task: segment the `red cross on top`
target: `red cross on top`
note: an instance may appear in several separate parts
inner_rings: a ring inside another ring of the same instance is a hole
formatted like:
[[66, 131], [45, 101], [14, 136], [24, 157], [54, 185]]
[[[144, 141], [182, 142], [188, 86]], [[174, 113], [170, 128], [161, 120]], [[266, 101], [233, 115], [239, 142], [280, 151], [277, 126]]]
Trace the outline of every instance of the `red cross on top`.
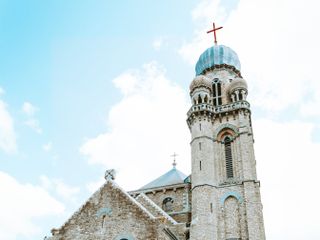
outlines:
[[216, 31], [223, 28], [224, 27], [217, 27], [216, 29], [215, 24], [213, 21], [213, 29], [208, 31], [207, 30], [207, 34], [213, 32], [214, 32], [214, 42], [216, 46], [217, 44], [217, 42]]

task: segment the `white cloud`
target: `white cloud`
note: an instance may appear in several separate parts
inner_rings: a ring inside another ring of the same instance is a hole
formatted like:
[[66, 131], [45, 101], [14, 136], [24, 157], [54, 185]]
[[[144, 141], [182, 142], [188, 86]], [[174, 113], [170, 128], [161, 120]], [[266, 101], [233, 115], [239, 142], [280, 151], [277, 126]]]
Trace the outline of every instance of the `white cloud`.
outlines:
[[24, 123], [24, 124], [32, 129], [39, 134], [43, 133], [42, 132], [42, 128], [40, 127], [40, 123], [38, 119], [34, 116], [35, 114], [39, 109], [35, 106], [29, 102], [24, 102], [22, 108], [23, 113], [25, 113], [28, 118]]
[[24, 123], [25, 125], [29, 127], [35, 131], [39, 134], [43, 133], [42, 132], [42, 128], [41, 128], [38, 120], [34, 118], [33, 118], [26, 120]]
[[163, 42], [161, 38], [157, 38], [159, 39], [155, 39], [153, 42], [153, 44], [152, 44], [154, 49], [156, 50], [160, 50], [161, 46], [162, 46]]
[[86, 189], [87, 189], [89, 193], [93, 194], [96, 191], [104, 184], [105, 180], [104, 178], [100, 178], [99, 180], [90, 182], [87, 184], [86, 185]]
[[[117, 181], [126, 188], [135, 188], [145, 184], [149, 180], [155, 177], [161, 172], [168, 171], [171, 166], [171, 162], [170, 155], [175, 151], [181, 156], [178, 159], [179, 167], [186, 172], [191, 171], [186, 166], [190, 166], [189, 146], [188, 142], [190, 138], [188, 128], [185, 122], [188, 105], [187, 99], [184, 90], [171, 82], [166, 78], [164, 69], [154, 62], [143, 65], [142, 69], [131, 70], [122, 74], [113, 81], [115, 85], [122, 92], [123, 96], [120, 102], [113, 106], [108, 115], [108, 131], [86, 141], [80, 149], [81, 152], [89, 157], [89, 163], [95, 163], [102, 164], [107, 168], [115, 168], [119, 170], [117, 176]], [[134, 179], [134, 181], [128, 181], [128, 179]]]
[[22, 111], [29, 116], [33, 116], [38, 109], [38, 108], [33, 105], [29, 102], [24, 102], [22, 107]]
[[[194, 31], [194, 38], [189, 42], [184, 43], [178, 51], [185, 61], [194, 66], [200, 55], [203, 51], [213, 44], [213, 36], [207, 36], [206, 32], [212, 28], [212, 21], [215, 21], [216, 24], [220, 26], [221, 23], [225, 21], [226, 17], [226, 10], [221, 5], [220, 0], [213, 1], [211, 0], [206, 0], [204, 1], [200, 1], [196, 8], [192, 12], [192, 20], [196, 23], [197, 27]], [[219, 41], [219, 34], [218, 39]]]
[[203, 27], [204, 26], [208, 27], [211, 26], [211, 23], [213, 20], [217, 22], [224, 22], [228, 15], [226, 10], [227, 9], [222, 6], [221, 5], [221, 0], [213, 0], [215, 1], [209, 0], [202, 0], [204, 1], [200, 1], [198, 5], [193, 10], [191, 14], [194, 22]]
[[167, 46], [168, 44], [168, 38], [163, 36], [161, 37], [159, 37], [155, 39], [154, 40], [152, 44], [153, 48], [157, 51], [159, 51], [163, 46]]
[[41, 183], [43, 188], [47, 190], [54, 191], [57, 195], [61, 197], [65, 200], [74, 202], [74, 204], [77, 200], [77, 195], [79, 194], [80, 190], [80, 188], [78, 187], [74, 187], [70, 186], [65, 183], [60, 179], [49, 179], [47, 176], [43, 175], [40, 177]]
[[14, 123], [12, 118], [10, 114], [7, 109], [6, 103], [4, 101], [0, 100], [0, 149], [1, 149], [7, 153], [13, 153], [17, 150], [16, 137], [14, 127]]
[[0, 239], [12, 240], [17, 238], [18, 236], [29, 237], [37, 234], [42, 231], [34, 222], [35, 217], [37, 219], [52, 215], [58, 215], [63, 213], [64, 209], [64, 205], [52, 197], [46, 190], [39, 186], [19, 183], [16, 179], [4, 172], [0, 172], [0, 215]]
[[0, 96], [4, 94], [5, 92], [3, 88], [1, 86], [0, 88]]
[[280, 2], [276, 0], [248, 0], [246, 1], [239, 1], [238, 8], [227, 15], [227, 17], [221, 1], [202, 1], [191, 15], [198, 25], [193, 40], [183, 45], [179, 51], [182, 57], [193, 65], [204, 50], [213, 44], [212, 37], [207, 35], [206, 31], [213, 19], [224, 27], [218, 34], [218, 43], [227, 45], [236, 50], [242, 64], [242, 74], [248, 79], [250, 87], [250, 96], [255, 99], [254, 104], [273, 113], [278, 112], [289, 107], [297, 107], [303, 113], [320, 116], [320, 108], [314, 108], [305, 110], [306, 106], [304, 99], [312, 99], [311, 106], [320, 106], [320, 100], [318, 92], [320, 88], [320, 83], [317, 79], [317, 75], [314, 71], [318, 66], [318, 57], [320, 53], [319, 43], [320, 39], [320, 30], [314, 26], [320, 19], [318, 12], [320, 2], [311, 0], [303, 1], [295, 1], [285, 0]]
[[51, 151], [52, 147], [52, 143], [50, 142], [47, 143], [42, 146], [42, 149], [47, 152]]
[[273, 240], [288, 239], [298, 240], [303, 239], [319, 239], [320, 235], [319, 231], [320, 227], [320, 223], [317, 215], [320, 211], [318, 200], [320, 196], [318, 189], [318, 171], [320, 164], [317, 157], [320, 144], [312, 142], [312, 134], [314, 130], [313, 124], [296, 121], [279, 123], [270, 120], [260, 119], [254, 121], [254, 130], [256, 142], [255, 146], [258, 172], [258, 176], [261, 181], [262, 199], [264, 207], [264, 216], [267, 239]]

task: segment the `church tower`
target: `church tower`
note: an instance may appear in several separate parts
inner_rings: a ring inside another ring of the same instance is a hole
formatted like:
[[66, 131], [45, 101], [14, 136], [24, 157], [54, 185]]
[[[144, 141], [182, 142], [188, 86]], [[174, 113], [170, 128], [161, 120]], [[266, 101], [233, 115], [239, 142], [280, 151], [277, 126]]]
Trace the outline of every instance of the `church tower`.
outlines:
[[212, 46], [202, 53], [196, 65], [196, 76], [190, 84], [190, 94], [192, 105], [187, 114], [187, 121], [191, 134], [192, 184], [192, 220], [190, 228], [190, 239], [195, 240], [248, 240], [264, 240], [265, 236], [260, 191], [260, 183], [257, 179], [256, 170], [256, 163], [253, 146], [254, 142], [252, 129], [250, 104], [247, 100], [248, 89], [246, 81], [241, 77], [240, 64], [237, 54], [230, 48], [220, 44]]

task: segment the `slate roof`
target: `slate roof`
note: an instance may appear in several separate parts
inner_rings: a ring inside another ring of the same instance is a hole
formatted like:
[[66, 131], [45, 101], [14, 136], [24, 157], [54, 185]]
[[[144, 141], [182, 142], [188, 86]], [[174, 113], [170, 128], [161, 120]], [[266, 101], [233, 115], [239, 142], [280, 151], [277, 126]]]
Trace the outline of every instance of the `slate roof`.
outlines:
[[144, 189], [155, 188], [164, 186], [177, 184], [184, 183], [184, 181], [187, 177], [188, 176], [175, 168], [177, 167], [173, 167], [171, 170], [154, 180], [140, 188], [140, 190]]

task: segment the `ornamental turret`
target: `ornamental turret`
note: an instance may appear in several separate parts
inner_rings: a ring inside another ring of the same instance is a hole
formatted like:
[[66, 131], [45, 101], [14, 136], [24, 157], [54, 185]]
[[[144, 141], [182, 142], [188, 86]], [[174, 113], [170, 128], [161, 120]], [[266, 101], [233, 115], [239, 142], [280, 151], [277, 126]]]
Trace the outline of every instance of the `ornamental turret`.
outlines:
[[227, 89], [227, 93], [231, 102], [241, 101], [242, 100], [246, 100], [248, 92], [248, 89], [247, 84], [245, 80], [241, 78], [236, 78], [230, 83]]
[[195, 105], [203, 103], [211, 103], [212, 87], [211, 80], [208, 78], [202, 75], [195, 77], [190, 86], [190, 94], [193, 106], [194, 105]]
[[190, 239], [196, 240], [209, 239], [240, 239], [261, 240], [265, 239], [262, 211], [262, 206], [260, 198], [259, 182], [256, 175], [256, 163], [254, 155], [250, 105], [247, 101], [248, 85], [241, 75], [240, 61], [236, 53], [231, 48], [221, 45], [215, 45], [206, 50], [200, 57], [196, 65], [196, 76], [190, 84], [191, 107], [187, 114], [187, 122], [191, 133], [192, 185], [192, 220], [190, 228]]

